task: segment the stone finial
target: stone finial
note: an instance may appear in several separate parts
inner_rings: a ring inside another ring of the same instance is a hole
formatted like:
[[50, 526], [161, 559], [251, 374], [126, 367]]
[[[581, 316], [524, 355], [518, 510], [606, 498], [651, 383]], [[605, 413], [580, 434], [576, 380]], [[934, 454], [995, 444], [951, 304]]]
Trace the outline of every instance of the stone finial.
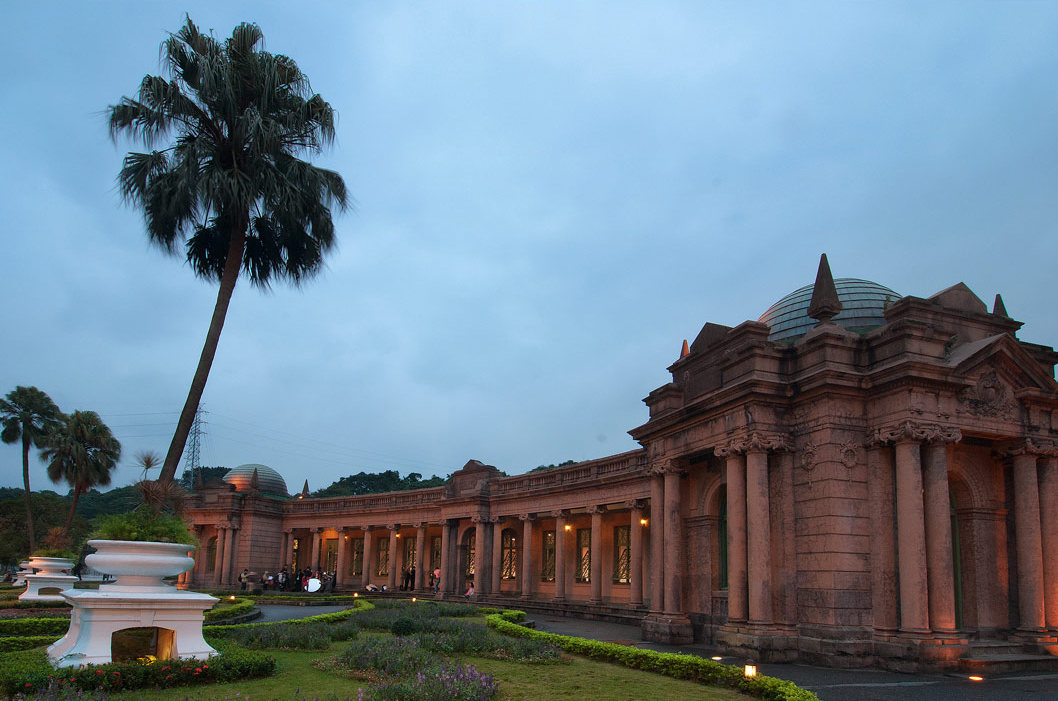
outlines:
[[255, 491], [259, 491], [259, 476], [257, 468], [254, 468], [249, 485], [250, 490]]
[[304, 483], [303, 489], [301, 492], [301, 498], [305, 498], [309, 497], [309, 488], [307, 478]]
[[842, 304], [839, 298], [831, 271], [828, 262], [825, 252], [821, 256], [810, 304], [807, 311], [809, 316], [818, 320], [822, 324], [830, 323], [832, 318], [842, 311]]
[[683, 358], [689, 355], [690, 353], [688, 342], [685, 338], [683, 341], [682, 348], [680, 355], [680, 358]]
[[1001, 296], [1001, 295], [997, 293], [995, 299], [993, 309], [991, 314], [1004, 317], [1009, 317]]

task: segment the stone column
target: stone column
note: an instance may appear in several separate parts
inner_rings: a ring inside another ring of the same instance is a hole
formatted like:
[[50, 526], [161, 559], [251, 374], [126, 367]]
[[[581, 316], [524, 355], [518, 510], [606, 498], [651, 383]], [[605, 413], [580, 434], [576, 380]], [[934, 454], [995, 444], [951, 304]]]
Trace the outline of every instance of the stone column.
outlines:
[[961, 439], [961, 434], [957, 430], [940, 435], [925, 446], [925, 465], [923, 475], [925, 522], [925, 540], [927, 547], [927, 575], [929, 623], [933, 631], [944, 634], [953, 634], [955, 630], [954, 566], [952, 548], [950, 488], [948, 478], [948, 467], [949, 441]]
[[421, 591], [425, 590], [427, 579], [425, 568], [426, 524], [421, 522], [416, 524], [416, 536], [415, 573], [414, 590]]
[[232, 576], [231, 572], [232, 564], [232, 556], [235, 528], [230, 526], [225, 528], [224, 538], [225, 542], [224, 551], [223, 565], [221, 577], [221, 585], [227, 585], [231, 584]]
[[1058, 459], [1053, 452], [1040, 463], [1039, 486], [1042, 532], [1043, 578], [1048, 587], [1045, 592], [1045, 615], [1046, 627], [1051, 631], [1058, 631]]
[[748, 616], [750, 624], [765, 625], [773, 623], [771, 587], [771, 547], [768, 454], [763, 446], [755, 446], [747, 450], [746, 459], [747, 535]]
[[316, 527], [309, 529], [312, 535], [311, 556], [309, 567], [311, 570], [315, 571], [319, 569], [320, 562], [321, 540], [321, 528]]
[[292, 575], [294, 556], [294, 542], [293, 529], [288, 529], [284, 531], [286, 535], [285, 548], [285, 562], [281, 565], [290, 568], [288, 574]]
[[663, 581], [664, 559], [664, 484], [663, 475], [654, 473], [651, 478], [650, 517], [650, 565], [651, 569], [650, 588], [650, 612], [655, 613], [661, 613], [664, 608], [664, 588]]
[[1009, 451], [1013, 458], [1016, 557], [1017, 565], [1019, 606], [1019, 631], [1036, 634], [1045, 627], [1042, 534], [1041, 530], [1039, 488], [1036, 463], [1037, 458], [1032, 445], [1027, 442], [1024, 447]]
[[642, 581], [643, 563], [642, 540], [643, 502], [639, 500], [625, 501], [625, 507], [630, 509], [630, 549], [629, 558], [630, 598], [629, 603], [633, 606], [643, 605], [643, 590]]
[[214, 587], [219, 587], [222, 582], [222, 576], [224, 567], [225, 547], [227, 525], [216, 525], [217, 535], [217, 544], [215, 552], [213, 579]]
[[450, 550], [452, 545], [451, 526], [448, 519], [441, 519], [441, 538], [442, 536], [440, 569], [441, 571], [441, 579], [438, 589], [438, 593], [442, 596], [450, 590], [450, 584], [452, 577], [450, 572], [451, 560]]
[[590, 569], [590, 596], [589, 603], [602, 603], [602, 516], [605, 509], [596, 505], [587, 507], [587, 513], [591, 515]]
[[344, 584], [346, 579], [346, 562], [348, 546], [346, 531], [345, 527], [337, 527], [337, 560], [334, 584], [335, 588]]
[[519, 515], [519, 519], [523, 522], [521, 569], [519, 575], [521, 586], [521, 595], [524, 599], [532, 597], [533, 583], [533, 578], [531, 573], [533, 528], [532, 523], [534, 516], [530, 513]]
[[746, 460], [738, 445], [733, 443], [715, 450], [718, 456], [726, 458], [728, 561], [728, 623], [747, 621], [748, 616], [747, 596], [748, 592], [747, 566]]
[[867, 450], [869, 527], [871, 535], [870, 541], [873, 626], [877, 634], [886, 637], [895, 633], [899, 625], [897, 614], [897, 580], [893, 506], [893, 459], [891, 449], [873, 442]]
[[390, 591], [396, 590], [397, 586], [398, 572], [400, 568], [401, 559], [398, 554], [399, 544], [399, 524], [391, 524], [386, 526], [389, 531], [389, 554], [388, 577], [388, 587]]
[[680, 513], [680, 479], [683, 472], [670, 463], [664, 470], [664, 495], [665, 517], [664, 554], [665, 583], [664, 590], [664, 613], [669, 614], [677, 614], [681, 612], [681, 580], [682, 564], [681, 560], [682, 530], [682, 521]]
[[370, 582], [373, 566], [373, 540], [372, 533], [374, 526], [368, 525], [363, 527], [364, 540], [362, 577], [361, 586], [365, 589]]
[[551, 513], [556, 520], [555, 533], [555, 601], [564, 601], [566, 597], [566, 586], [565, 582], [566, 566], [565, 544], [566, 538], [565, 528], [567, 512], [563, 510], [556, 510]]
[[502, 573], [502, 522], [499, 516], [492, 516], [490, 520], [492, 531], [491, 575], [491, 585], [489, 593], [496, 594], [501, 591]]
[[900, 631], [906, 633], [929, 633], [928, 606], [928, 591], [927, 587], [923, 490], [920, 449], [919, 441], [905, 435], [898, 438], [895, 448], [896, 468], [898, 554], [900, 604]]

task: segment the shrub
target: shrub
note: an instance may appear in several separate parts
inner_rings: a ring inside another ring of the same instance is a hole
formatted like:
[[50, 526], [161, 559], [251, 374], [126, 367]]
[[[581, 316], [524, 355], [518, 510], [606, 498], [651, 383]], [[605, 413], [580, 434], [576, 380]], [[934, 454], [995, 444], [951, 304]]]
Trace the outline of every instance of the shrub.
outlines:
[[422, 629], [422, 625], [417, 621], [408, 617], [400, 617], [393, 621], [391, 627], [391, 631], [394, 636], [407, 636], [418, 632]]
[[181, 517], [164, 514], [156, 515], [148, 508], [138, 508], [128, 513], [107, 515], [100, 517], [91, 537], [97, 539], [178, 543], [189, 545], [197, 545], [197, 540]]
[[32, 636], [4, 637], [0, 638], [0, 653], [22, 650], [27, 650], [48, 645], [58, 640], [62, 636], [48, 635], [42, 636]]
[[344, 650], [337, 655], [337, 661], [348, 668], [357, 669], [374, 669], [392, 676], [405, 676], [414, 674], [418, 671], [432, 668], [436, 663], [434, 655], [420, 645], [416, 638], [397, 638], [373, 637], [368, 639], [354, 641]]
[[236, 598], [234, 602], [226, 599], [215, 605], [215, 608], [205, 612], [204, 617], [205, 622], [209, 622], [234, 618], [244, 615], [252, 611], [255, 605], [254, 601], [249, 598]]
[[70, 621], [67, 617], [60, 618], [50, 617], [48, 618], [26, 618], [4, 619], [0, 620], [0, 636], [26, 636], [63, 635], [69, 629]]
[[332, 639], [329, 633], [330, 626], [314, 626], [307, 629], [303, 626], [283, 622], [276, 625], [246, 626], [231, 626], [236, 629], [223, 636], [249, 649], [258, 649], [319, 650], [326, 649], [330, 644]]
[[363, 698], [368, 701], [488, 701], [497, 695], [498, 684], [491, 675], [479, 672], [472, 666], [446, 666], [431, 670], [420, 671], [413, 677], [392, 681], [369, 689]]
[[62, 548], [41, 548], [32, 553], [32, 557], [61, 558], [75, 560], [76, 556], [72, 551]]

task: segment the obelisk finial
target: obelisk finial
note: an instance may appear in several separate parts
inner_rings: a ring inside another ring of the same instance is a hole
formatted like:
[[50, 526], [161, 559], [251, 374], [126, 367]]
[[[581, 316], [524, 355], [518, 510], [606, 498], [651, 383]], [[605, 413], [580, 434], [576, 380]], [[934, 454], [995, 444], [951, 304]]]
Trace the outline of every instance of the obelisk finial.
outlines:
[[831, 272], [825, 252], [821, 256], [812, 296], [807, 312], [809, 316], [818, 320], [822, 324], [831, 323], [831, 319], [842, 311], [842, 304], [839, 298]]
[[1005, 317], [1009, 317], [1001, 296], [998, 292], [995, 297], [995, 299], [992, 314]]
[[688, 341], [684, 338], [681, 351], [680, 358], [684, 358], [690, 354], [689, 346], [688, 345]]

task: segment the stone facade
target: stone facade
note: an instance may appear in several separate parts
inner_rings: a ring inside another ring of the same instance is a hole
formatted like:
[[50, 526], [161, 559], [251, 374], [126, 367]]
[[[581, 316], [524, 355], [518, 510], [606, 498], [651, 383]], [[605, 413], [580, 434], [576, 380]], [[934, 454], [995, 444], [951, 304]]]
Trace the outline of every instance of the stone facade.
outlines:
[[629, 431], [642, 449], [543, 472], [504, 478], [495, 468], [471, 460], [442, 488], [354, 497], [285, 499], [225, 483], [199, 488], [189, 513], [205, 545], [190, 577], [194, 586], [230, 586], [244, 567], [260, 573], [294, 565], [338, 570], [338, 589], [398, 585], [403, 566], [415, 564], [417, 590], [425, 591], [430, 571], [441, 569], [441, 596], [460, 596], [471, 580], [479, 597], [595, 615], [636, 616], [648, 638], [666, 642], [711, 641], [729, 651], [770, 660], [798, 660], [835, 665], [879, 664], [895, 668], [945, 668], [969, 658], [980, 644], [1029, 646], [1035, 653], [1058, 652], [1058, 399], [1053, 349], [1017, 340], [1020, 323], [1009, 318], [998, 295], [992, 312], [961, 282], [927, 299], [894, 295], [877, 304], [877, 321], [842, 320], [842, 301], [824, 256], [807, 309], [809, 331], [793, 338], [769, 339], [776, 321], [747, 321], [734, 328], [708, 323], [670, 369], [672, 381], [648, 394], [649, 421]]

